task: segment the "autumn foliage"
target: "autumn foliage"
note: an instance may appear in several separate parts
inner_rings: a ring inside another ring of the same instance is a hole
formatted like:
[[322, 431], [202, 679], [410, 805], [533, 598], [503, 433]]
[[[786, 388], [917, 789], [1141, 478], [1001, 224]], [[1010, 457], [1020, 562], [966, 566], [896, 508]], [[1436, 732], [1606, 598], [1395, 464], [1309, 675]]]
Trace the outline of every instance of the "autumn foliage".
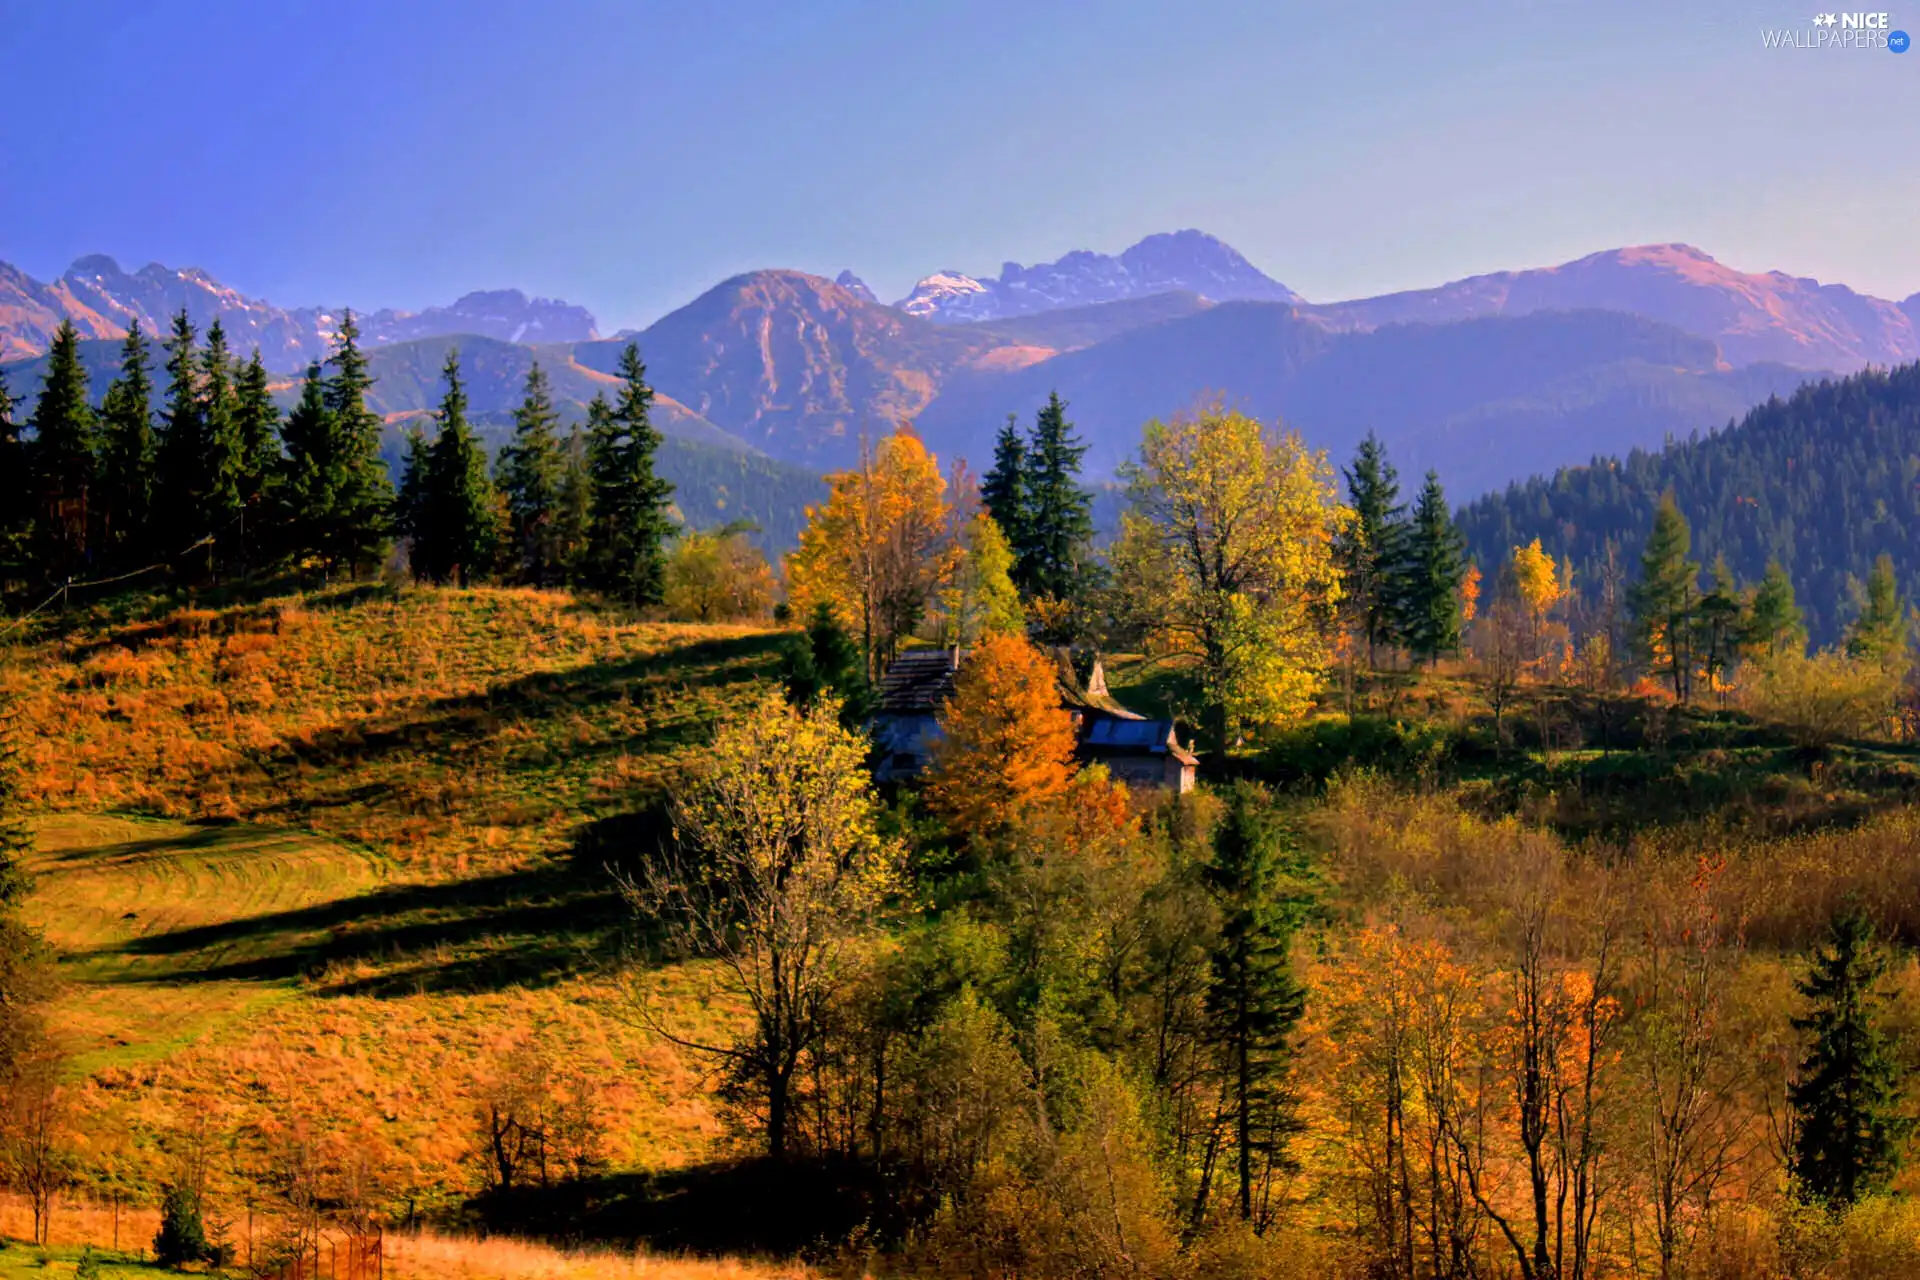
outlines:
[[1033, 805], [1062, 795], [1067, 789], [1076, 737], [1070, 715], [1060, 706], [1052, 660], [1022, 635], [996, 632], [983, 638], [962, 670], [941, 722], [945, 734], [927, 790], [931, 806], [946, 817], [956, 831], [974, 834], [994, 829]]

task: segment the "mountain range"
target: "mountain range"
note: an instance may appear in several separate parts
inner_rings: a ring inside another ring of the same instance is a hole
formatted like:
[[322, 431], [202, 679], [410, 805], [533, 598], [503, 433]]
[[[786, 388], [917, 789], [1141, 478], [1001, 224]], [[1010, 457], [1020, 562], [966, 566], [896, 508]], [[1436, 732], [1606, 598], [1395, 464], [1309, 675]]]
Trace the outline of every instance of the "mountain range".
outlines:
[[[136, 318], [149, 335], [163, 335], [182, 308], [201, 330], [218, 318], [237, 351], [259, 349], [269, 368], [289, 372], [325, 355], [337, 330], [340, 308], [285, 308], [240, 294], [199, 268], [172, 269], [153, 262], [130, 274], [108, 255], [91, 255], [76, 260], [58, 280], [43, 284], [10, 264], [0, 262], [0, 361], [43, 352], [62, 318], [71, 320], [83, 338], [118, 338]], [[365, 342], [376, 345], [468, 332], [514, 342], [573, 342], [597, 338], [595, 318], [584, 308], [507, 289], [469, 293], [449, 306], [415, 312], [381, 309], [357, 316]]]
[[[1427, 289], [1346, 302], [1309, 303], [1212, 236], [1185, 231], [1149, 237], [1115, 256], [1082, 251], [1027, 268], [1010, 262], [991, 280], [938, 272], [890, 307], [851, 271], [833, 279], [790, 270], [753, 271], [724, 281], [648, 327], [603, 340], [584, 308], [502, 289], [415, 313], [377, 309], [361, 320], [366, 342], [377, 349], [375, 404], [398, 423], [433, 406], [444, 352], [456, 337], [466, 358], [474, 413], [504, 420], [531, 359], [541, 359], [571, 413], [607, 386], [626, 340], [640, 343], [668, 435], [701, 447], [816, 471], [852, 462], [860, 439], [911, 418], [938, 452], [984, 465], [993, 433], [1011, 412], [1026, 418], [1056, 389], [1089, 446], [1089, 475], [1104, 478], [1132, 451], [1142, 422], [1215, 398], [1294, 428], [1339, 459], [1370, 429], [1382, 435], [1405, 472], [1433, 466], [1461, 499], [1534, 473], [1715, 428], [1812, 378], [1920, 358], [1920, 294], [1898, 304], [1786, 273], [1743, 274], [1684, 244], [1607, 250], [1563, 265], [1478, 276]], [[200, 326], [219, 316], [237, 348], [260, 347], [270, 367], [289, 375], [324, 352], [337, 324], [337, 308], [280, 308], [225, 287], [204, 271], [150, 265], [132, 274], [98, 255], [82, 259], [50, 285], [0, 263], [0, 357], [38, 353], [62, 316], [79, 326], [102, 387], [112, 365], [112, 341], [133, 317], [155, 332], [183, 305]], [[16, 395], [31, 394], [38, 377], [31, 361], [8, 369]]]

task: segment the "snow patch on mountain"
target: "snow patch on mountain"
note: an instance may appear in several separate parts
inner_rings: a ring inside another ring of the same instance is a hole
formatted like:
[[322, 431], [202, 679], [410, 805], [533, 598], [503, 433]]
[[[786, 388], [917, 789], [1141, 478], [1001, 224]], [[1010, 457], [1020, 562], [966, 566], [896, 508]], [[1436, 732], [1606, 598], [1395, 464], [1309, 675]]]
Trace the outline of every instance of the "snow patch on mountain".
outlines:
[[1195, 229], [1149, 236], [1116, 256], [1076, 249], [1053, 262], [1029, 266], [1006, 261], [998, 277], [984, 280], [950, 269], [926, 277], [896, 306], [910, 314], [948, 323], [997, 319], [1177, 291], [1192, 292], [1214, 301], [1251, 300], [1301, 303], [1295, 292], [1267, 276], [1224, 242]]

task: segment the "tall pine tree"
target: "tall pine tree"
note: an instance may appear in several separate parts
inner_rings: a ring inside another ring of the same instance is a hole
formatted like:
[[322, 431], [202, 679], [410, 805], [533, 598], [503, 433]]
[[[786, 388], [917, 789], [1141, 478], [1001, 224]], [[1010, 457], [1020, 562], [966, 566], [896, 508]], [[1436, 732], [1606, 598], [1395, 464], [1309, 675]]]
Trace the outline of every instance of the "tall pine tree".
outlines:
[[382, 420], [366, 403], [373, 381], [365, 354], [358, 345], [358, 325], [350, 310], [344, 312], [328, 364], [324, 398], [330, 436], [327, 487], [331, 500], [325, 515], [321, 553], [329, 568], [355, 572], [378, 564], [387, 549], [394, 493], [391, 478], [380, 454]]
[[1796, 985], [1810, 1007], [1792, 1022], [1810, 1041], [1788, 1096], [1794, 1120], [1789, 1167], [1801, 1190], [1814, 1201], [1842, 1207], [1885, 1185], [1898, 1166], [1899, 1142], [1907, 1127], [1898, 1110], [1899, 1069], [1893, 1051], [1877, 1022], [1884, 999], [1878, 987], [1886, 972], [1886, 957], [1874, 943], [1870, 922], [1858, 910], [1846, 911], [1831, 921], [1825, 945], [1817, 950], [1810, 973]]
[[1400, 632], [1414, 656], [1433, 662], [1441, 654], [1458, 649], [1461, 638], [1461, 586], [1467, 570], [1463, 538], [1453, 520], [1437, 473], [1429, 470], [1417, 501], [1409, 527], [1401, 540], [1401, 565], [1394, 573]]
[[416, 576], [426, 576], [425, 562], [420, 540], [426, 525], [426, 496], [430, 469], [431, 447], [424, 433], [415, 426], [406, 431], [401, 473], [394, 506], [393, 533], [407, 542], [410, 565]]
[[278, 533], [282, 552], [299, 562], [310, 558], [324, 559], [335, 500], [334, 487], [338, 471], [334, 458], [334, 435], [326, 401], [321, 364], [313, 362], [306, 371], [299, 399], [288, 415], [282, 435], [285, 450], [279, 465], [279, 482], [275, 489]]
[[655, 475], [652, 463], [661, 438], [649, 421], [652, 395], [636, 345], [630, 343], [622, 354], [619, 368], [622, 384], [617, 403], [610, 407], [598, 396], [589, 409], [588, 455], [594, 505], [587, 554], [590, 583], [611, 596], [642, 606], [657, 604], [664, 598], [665, 541], [673, 529], [666, 513], [673, 486]]
[[17, 411], [4, 369], [0, 366], [0, 598], [5, 595], [12, 580], [25, 574], [26, 546], [31, 519], [31, 491], [28, 450], [21, 438], [21, 429], [16, 417]]
[[1849, 655], [1876, 660], [1885, 660], [1903, 656], [1906, 650], [1911, 622], [1906, 604], [1900, 597], [1891, 555], [1882, 552], [1873, 563], [1864, 587], [1860, 612], [1849, 628], [1846, 645]]
[[1777, 559], [1768, 562], [1763, 579], [1753, 592], [1747, 609], [1741, 638], [1743, 655], [1762, 658], [1780, 652], [1804, 653], [1807, 641], [1807, 633], [1790, 578]]
[[559, 581], [562, 574], [562, 556], [559, 543], [559, 518], [568, 462], [556, 431], [559, 419], [553, 407], [548, 376], [536, 361], [528, 373], [523, 400], [514, 413], [514, 432], [511, 442], [499, 452], [499, 482], [509, 514], [513, 574], [520, 579], [543, 587]]
[[237, 423], [237, 401], [233, 379], [233, 362], [222, 323], [216, 318], [207, 331], [207, 345], [202, 357], [202, 421], [206, 439], [195, 502], [201, 524], [195, 535], [213, 535], [218, 545], [209, 549], [208, 561], [237, 559], [239, 518], [242, 510], [242, 459]]
[[209, 450], [204, 417], [205, 403], [200, 390], [201, 365], [197, 332], [184, 308], [175, 315], [167, 342], [167, 405], [157, 449], [157, 481], [155, 499], [158, 541], [163, 552], [175, 553], [204, 534], [197, 498], [202, 486], [202, 466]]
[[1398, 476], [1378, 438], [1371, 431], [1359, 446], [1352, 466], [1344, 473], [1354, 519], [1342, 534], [1338, 548], [1338, 559], [1347, 596], [1366, 641], [1369, 668], [1377, 664], [1377, 648], [1397, 639], [1399, 612], [1396, 588], [1401, 574], [1406, 534], [1405, 509], [1399, 502]]
[[1700, 566], [1688, 558], [1691, 547], [1690, 529], [1669, 490], [1660, 501], [1642, 557], [1640, 579], [1629, 592], [1629, 605], [1635, 628], [1635, 639], [1642, 655], [1654, 669], [1666, 671], [1677, 699], [1684, 702], [1690, 697], [1695, 660], [1694, 645]]
[[1024, 543], [1016, 546], [1015, 582], [1030, 595], [1069, 600], [1076, 598], [1086, 584], [1093, 530], [1091, 493], [1079, 485], [1081, 461], [1086, 451], [1065, 415], [1065, 405], [1054, 391], [1037, 415], [1029, 450], [1027, 470], [1027, 500]]
[[105, 509], [106, 539], [118, 564], [132, 564], [151, 554], [157, 445], [153, 422], [153, 382], [148, 343], [137, 318], [132, 321], [122, 348], [120, 372], [106, 393], [102, 408], [102, 503]]
[[238, 542], [243, 565], [250, 570], [260, 561], [259, 549], [270, 544], [270, 523], [274, 505], [272, 490], [280, 473], [279, 412], [271, 397], [269, 377], [257, 346], [249, 359], [240, 369], [237, 380], [233, 431], [237, 449], [241, 515]]
[[496, 527], [494, 492], [487, 474], [487, 460], [466, 418], [468, 403], [460, 372], [458, 350], [450, 350], [443, 371], [446, 388], [438, 414], [438, 433], [429, 451], [415, 539], [417, 564], [431, 579], [464, 587], [487, 572], [494, 556]]
[[593, 514], [593, 488], [588, 462], [588, 435], [576, 426], [570, 431], [564, 446], [564, 467], [553, 529], [558, 573], [561, 580], [571, 583], [580, 579], [588, 546]]
[[1017, 580], [1019, 554], [1028, 542], [1029, 495], [1027, 486], [1028, 456], [1027, 447], [1015, 415], [1010, 413], [996, 440], [992, 467], [981, 480], [980, 495], [983, 504], [1015, 552]]
[[1241, 782], [1230, 793], [1227, 812], [1213, 838], [1213, 857], [1202, 874], [1219, 911], [1220, 925], [1210, 958], [1211, 978], [1205, 1001], [1214, 1043], [1222, 1055], [1224, 1092], [1234, 1125], [1239, 1216], [1254, 1221], [1256, 1170], [1284, 1162], [1286, 1140], [1297, 1128], [1286, 1077], [1294, 1052], [1292, 1036], [1305, 1011], [1305, 993], [1293, 974], [1289, 957], [1293, 936], [1311, 904], [1309, 867], [1283, 830], [1269, 797], [1257, 785]]
[[70, 321], [62, 320], [49, 352], [43, 387], [30, 423], [35, 434], [29, 454], [35, 499], [36, 559], [47, 580], [58, 581], [75, 575], [84, 567], [90, 548], [90, 539], [98, 513], [93, 509], [97, 474], [97, 422], [89, 400], [88, 375], [78, 356], [77, 335]]

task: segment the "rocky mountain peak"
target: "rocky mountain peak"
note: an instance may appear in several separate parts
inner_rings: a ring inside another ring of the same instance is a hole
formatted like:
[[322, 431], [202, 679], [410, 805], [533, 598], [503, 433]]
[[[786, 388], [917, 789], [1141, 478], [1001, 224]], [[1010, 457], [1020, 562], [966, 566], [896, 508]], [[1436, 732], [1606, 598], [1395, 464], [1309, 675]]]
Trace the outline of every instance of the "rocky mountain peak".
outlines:
[[997, 278], [983, 280], [949, 269], [924, 278], [898, 306], [909, 313], [948, 323], [997, 319], [1178, 291], [1194, 293], [1213, 301], [1254, 300], [1299, 303], [1299, 295], [1259, 271], [1239, 253], [1215, 237], [1194, 229], [1149, 236], [1116, 256], [1083, 249], [1071, 251], [1055, 261], [1028, 266], [1006, 261]]

